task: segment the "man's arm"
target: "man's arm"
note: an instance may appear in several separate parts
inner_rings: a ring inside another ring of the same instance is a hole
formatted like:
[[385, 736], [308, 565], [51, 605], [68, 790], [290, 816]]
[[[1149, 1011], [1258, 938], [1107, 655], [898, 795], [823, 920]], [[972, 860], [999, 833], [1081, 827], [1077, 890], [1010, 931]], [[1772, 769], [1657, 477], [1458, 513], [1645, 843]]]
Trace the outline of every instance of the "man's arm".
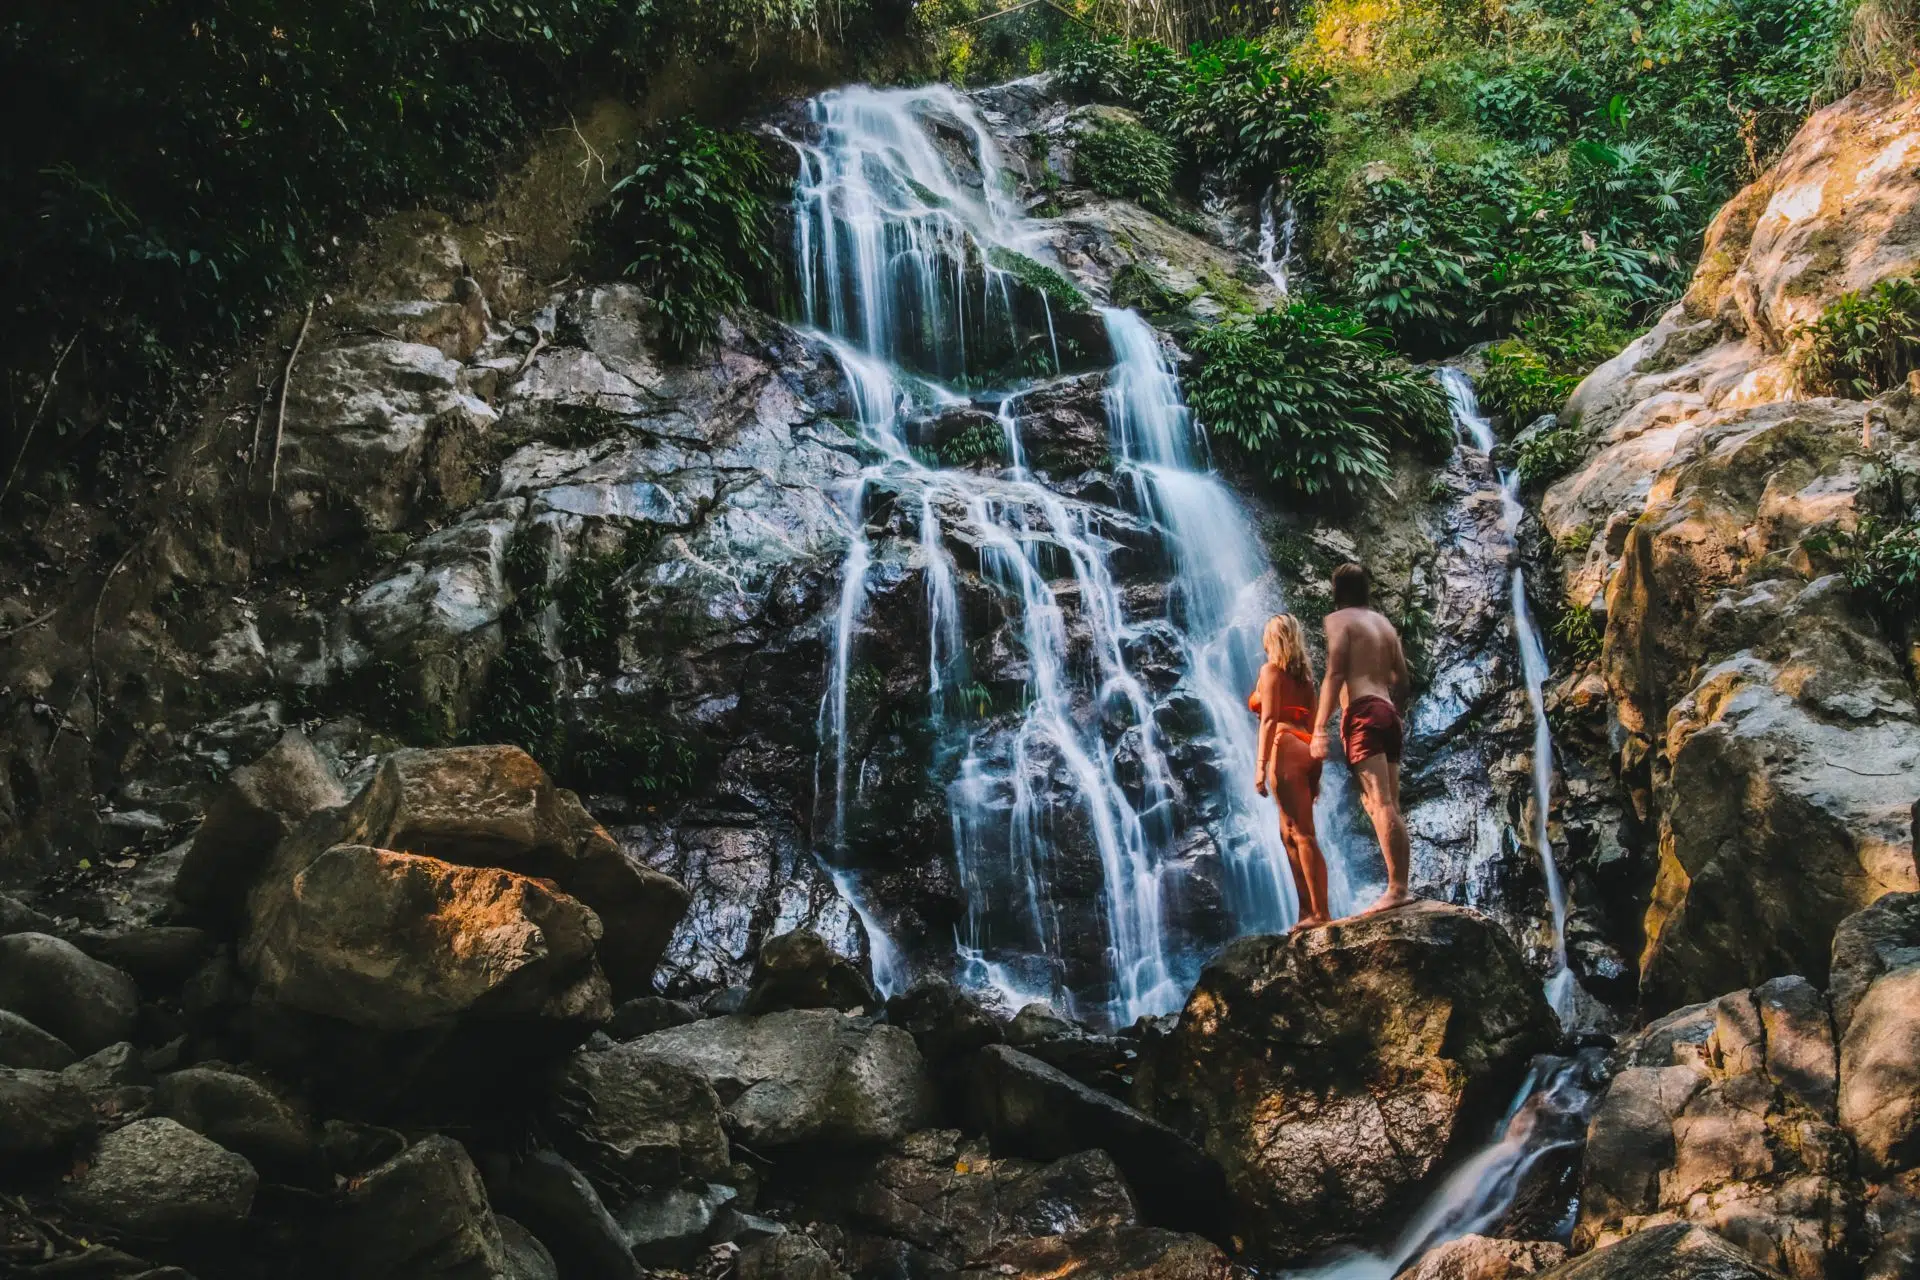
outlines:
[[1329, 753], [1327, 731], [1346, 683], [1348, 658], [1348, 638], [1345, 625], [1329, 615], [1325, 621], [1328, 652], [1326, 673], [1322, 684], [1313, 729], [1313, 738], [1310, 749], [1314, 759], [1325, 759]]

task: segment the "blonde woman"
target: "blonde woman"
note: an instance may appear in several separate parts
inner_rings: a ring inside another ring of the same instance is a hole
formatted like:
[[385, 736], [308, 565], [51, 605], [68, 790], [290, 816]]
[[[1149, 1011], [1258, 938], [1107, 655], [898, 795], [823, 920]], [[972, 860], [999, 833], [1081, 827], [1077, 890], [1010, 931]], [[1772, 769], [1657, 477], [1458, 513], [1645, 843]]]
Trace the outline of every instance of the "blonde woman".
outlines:
[[1263, 645], [1267, 659], [1248, 705], [1260, 718], [1256, 788], [1263, 798], [1271, 792], [1277, 803], [1281, 833], [1290, 861], [1301, 912], [1296, 929], [1329, 923], [1327, 869], [1315, 832], [1313, 807], [1319, 788], [1322, 764], [1310, 751], [1317, 689], [1299, 620], [1285, 613], [1271, 617], [1264, 628]]

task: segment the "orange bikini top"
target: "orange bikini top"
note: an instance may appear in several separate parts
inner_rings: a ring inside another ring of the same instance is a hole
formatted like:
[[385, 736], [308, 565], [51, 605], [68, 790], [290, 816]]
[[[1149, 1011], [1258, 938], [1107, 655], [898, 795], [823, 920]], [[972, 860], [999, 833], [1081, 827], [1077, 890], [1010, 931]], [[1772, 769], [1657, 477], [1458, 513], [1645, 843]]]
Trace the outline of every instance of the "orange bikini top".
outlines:
[[[1310, 723], [1314, 714], [1314, 709], [1302, 706], [1294, 706], [1282, 705], [1276, 709], [1276, 719]], [[1249, 695], [1248, 703], [1249, 711], [1256, 715], [1262, 714], [1262, 703], [1258, 690]]]

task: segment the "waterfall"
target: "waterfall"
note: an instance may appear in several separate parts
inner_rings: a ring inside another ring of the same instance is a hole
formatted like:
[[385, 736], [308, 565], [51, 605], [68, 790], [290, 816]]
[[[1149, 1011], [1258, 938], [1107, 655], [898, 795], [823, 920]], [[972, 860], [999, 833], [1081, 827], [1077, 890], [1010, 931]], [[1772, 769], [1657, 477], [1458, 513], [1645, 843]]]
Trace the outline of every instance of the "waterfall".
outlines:
[[[1515, 564], [1509, 582], [1511, 617], [1522, 674], [1533, 722], [1533, 740], [1531, 757], [1532, 843], [1540, 858], [1552, 923], [1554, 968], [1546, 984], [1549, 1001], [1564, 1027], [1573, 1025], [1575, 981], [1567, 962], [1566, 941], [1567, 908], [1564, 888], [1552, 851], [1548, 827], [1553, 762], [1553, 742], [1544, 702], [1544, 686], [1549, 670], [1543, 640], [1527, 606], [1528, 592], [1524, 568], [1519, 564], [1518, 529], [1524, 513], [1518, 497], [1518, 474], [1510, 470], [1498, 473], [1505, 531], [1512, 547]], [[1483, 452], [1490, 454], [1496, 443], [1491, 424], [1480, 410], [1472, 382], [1462, 370], [1442, 366], [1437, 375], [1445, 391], [1456, 426]]]
[[1257, 258], [1260, 269], [1271, 280], [1279, 294], [1284, 298], [1290, 294], [1290, 273], [1297, 219], [1296, 208], [1283, 180], [1265, 190], [1259, 205], [1259, 232]]
[[[1053, 490], [1029, 470], [1017, 411], [1019, 386], [984, 393], [1008, 368], [1059, 367], [1060, 342], [1044, 292], [1024, 286], [1003, 255], [1047, 258], [1043, 227], [1018, 215], [998, 151], [972, 103], [951, 88], [841, 89], [813, 100], [809, 138], [791, 141], [800, 160], [793, 203], [800, 312], [843, 367], [867, 462], [834, 498], [846, 518], [846, 552], [819, 717], [815, 823], [836, 883], [855, 905], [891, 984], [906, 981], [907, 961], [867, 904], [849, 834], [852, 688], [876, 558], [866, 505], [882, 495], [917, 517], [915, 564], [925, 575], [929, 701], [966, 914], [956, 928], [952, 972], [1007, 1005], [1047, 998], [1067, 1011], [1122, 1022], [1175, 1009], [1219, 935], [1183, 945], [1169, 916], [1183, 883], [1182, 842], [1205, 836], [1219, 852], [1234, 931], [1282, 929], [1298, 916], [1272, 803], [1254, 792], [1255, 724], [1243, 701], [1260, 665], [1259, 624], [1281, 604], [1276, 578], [1234, 496], [1206, 471], [1206, 450], [1156, 333], [1135, 313], [1109, 309], [1099, 316], [1115, 356], [1104, 393], [1116, 479], [1132, 500], [1129, 514]], [[1148, 627], [1170, 627], [1179, 640], [1180, 696], [1196, 707], [1215, 766], [1196, 797], [1169, 761], [1160, 701], [1129, 655]], [[973, 562], [968, 582], [990, 594], [1019, 648], [1022, 688], [1017, 709], [977, 706], [953, 547], [965, 545]], [[997, 472], [931, 466], [906, 443], [913, 413], [979, 395], [997, 419], [1010, 466]], [[1105, 969], [1095, 999], [1080, 1002], [1066, 953], [1077, 938], [1053, 891], [1066, 832], [1098, 863]], [[1164, 617], [1134, 616], [1112, 569], [1114, 519], [1145, 520], [1174, 570]]]
[[1289, 1273], [1297, 1280], [1392, 1280], [1428, 1251], [1449, 1241], [1496, 1227], [1513, 1206], [1526, 1181], [1549, 1157], [1581, 1147], [1585, 1140], [1587, 1122], [1604, 1093], [1606, 1075], [1603, 1050], [1589, 1049], [1572, 1058], [1542, 1057], [1534, 1062], [1491, 1143], [1459, 1166], [1437, 1188], [1385, 1252], [1350, 1252], [1304, 1272]]

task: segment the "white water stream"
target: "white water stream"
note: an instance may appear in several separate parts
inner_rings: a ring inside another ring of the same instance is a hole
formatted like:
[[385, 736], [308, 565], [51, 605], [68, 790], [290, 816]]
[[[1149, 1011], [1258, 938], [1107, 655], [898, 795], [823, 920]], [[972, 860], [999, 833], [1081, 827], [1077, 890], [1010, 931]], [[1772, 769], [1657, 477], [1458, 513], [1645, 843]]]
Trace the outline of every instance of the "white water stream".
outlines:
[[[1570, 1027], [1574, 1019], [1574, 977], [1568, 965], [1565, 938], [1567, 915], [1565, 891], [1554, 859], [1548, 827], [1554, 752], [1550, 725], [1546, 714], [1543, 690], [1549, 671], [1543, 640], [1530, 612], [1524, 570], [1519, 563], [1517, 538], [1523, 510], [1518, 497], [1518, 473], [1509, 470], [1498, 475], [1503, 511], [1503, 524], [1516, 561], [1509, 582], [1512, 623], [1533, 724], [1531, 761], [1532, 807], [1531, 839], [1541, 863], [1551, 917], [1554, 966], [1546, 985], [1547, 997], [1563, 1027]], [[1446, 393], [1455, 423], [1481, 452], [1491, 453], [1496, 443], [1491, 424], [1480, 410], [1472, 382], [1462, 370], [1443, 366], [1437, 373]]]
[[[1161, 706], [1127, 656], [1145, 626], [1172, 624], [1184, 666], [1180, 689], [1200, 706], [1217, 760], [1205, 824], [1223, 863], [1234, 932], [1282, 930], [1298, 915], [1272, 804], [1253, 792], [1255, 724], [1243, 701], [1258, 669], [1260, 623], [1281, 604], [1276, 579], [1235, 497], [1207, 471], [1205, 448], [1156, 333], [1134, 312], [1107, 309], [1099, 316], [1115, 357], [1104, 392], [1115, 474], [1159, 537], [1174, 571], [1164, 619], [1133, 616], [1113, 573], [1112, 511], [1053, 490], [1028, 471], [1013, 396], [997, 402], [1008, 466], [996, 472], [930, 466], [905, 439], [910, 417], [964, 400], [1036, 350], [1060, 368], [1054, 312], [1041, 290], [1024, 290], [1007, 254], [1045, 258], [1043, 227], [1018, 215], [996, 146], [970, 101], [950, 88], [845, 88], [814, 100], [812, 136], [796, 143], [795, 236], [803, 316], [831, 345], [845, 370], [869, 461], [838, 497], [849, 536], [820, 724], [816, 783], [827, 846], [844, 856], [860, 781], [850, 774], [849, 703], [875, 555], [866, 527], [869, 504], [882, 494], [918, 516], [917, 567], [925, 574], [931, 716], [949, 751], [948, 807], [967, 914], [955, 942], [957, 975], [1015, 1005], [1031, 998], [1120, 1023], [1178, 1008], [1204, 956], [1171, 940], [1167, 913], [1181, 876], [1175, 776], [1155, 713]], [[987, 715], [955, 694], [971, 680], [954, 545], [966, 545], [1024, 652], [1022, 705]], [[1097, 855], [1107, 962], [1103, 997], [1078, 1001], [1065, 975], [1063, 924], [1053, 885], [1063, 831]], [[899, 946], [876, 941], [876, 979], [885, 989], [906, 982]], [[1339, 857], [1331, 857], [1335, 909], [1350, 907]], [[835, 882], [859, 904], [859, 875], [840, 862]], [[1022, 299], [1038, 295], [1042, 324], [1022, 323]], [[1134, 766], [1124, 781], [1115, 768], [1123, 743]], [[870, 935], [882, 933], [871, 911], [859, 908]]]
[[1277, 183], [1264, 193], [1259, 204], [1259, 233], [1257, 253], [1258, 264], [1284, 299], [1291, 294], [1291, 269], [1297, 220], [1296, 207], [1285, 185]]

